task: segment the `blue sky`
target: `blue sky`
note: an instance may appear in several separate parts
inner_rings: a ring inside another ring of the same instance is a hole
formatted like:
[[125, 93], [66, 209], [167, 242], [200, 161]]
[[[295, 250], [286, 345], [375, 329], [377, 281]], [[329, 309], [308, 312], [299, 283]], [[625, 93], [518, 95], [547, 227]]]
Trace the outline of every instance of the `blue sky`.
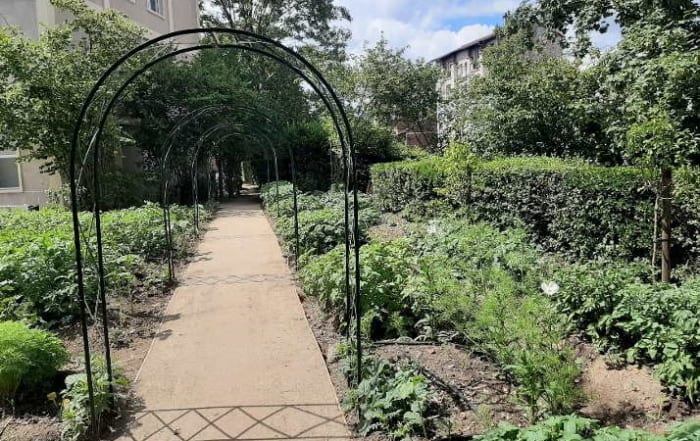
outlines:
[[[407, 53], [410, 58], [433, 59], [468, 42], [481, 37], [492, 31], [495, 26], [502, 23], [504, 14], [518, 6], [522, 0], [335, 0], [338, 5], [346, 6], [350, 10], [353, 20], [350, 26], [353, 36], [348, 49], [353, 53], [360, 53], [365, 43], [372, 45], [384, 34], [392, 47], [402, 47], [409, 46]], [[597, 46], [604, 50], [614, 46], [619, 39], [619, 28], [614, 24], [606, 35], [594, 35], [593, 39]]]
[[373, 44], [378, 40], [383, 32], [391, 45], [395, 47], [409, 46], [408, 55], [413, 58], [432, 59], [456, 48], [467, 42], [481, 37], [491, 32], [496, 25], [501, 23], [504, 13], [516, 7], [521, 0], [336, 0], [336, 3], [348, 7], [354, 19], [350, 26], [353, 36], [349, 50], [355, 53], [360, 51], [365, 43]]

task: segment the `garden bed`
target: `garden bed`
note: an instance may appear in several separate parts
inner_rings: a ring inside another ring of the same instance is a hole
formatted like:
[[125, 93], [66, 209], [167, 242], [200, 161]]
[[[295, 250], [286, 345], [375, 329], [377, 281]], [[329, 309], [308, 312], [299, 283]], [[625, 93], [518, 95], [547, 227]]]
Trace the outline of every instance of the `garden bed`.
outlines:
[[[359, 407], [366, 419], [356, 428], [368, 438], [442, 437], [469, 437], [481, 434], [501, 423], [524, 427], [537, 422], [532, 431], [574, 427], [586, 431], [635, 429], [644, 437], [667, 433], [676, 423], [696, 418], [700, 412], [690, 404], [695, 393], [692, 372], [676, 370], [682, 357], [693, 357], [691, 323], [684, 325], [682, 319], [697, 307], [691, 278], [684, 286], [664, 286], [645, 282], [646, 267], [630, 261], [572, 261], [534, 246], [522, 229], [500, 229], [483, 222], [470, 222], [469, 218], [427, 217], [414, 207], [409, 213], [372, 215], [360, 240], [363, 290], [362, 332], [367, 342], [365, 370], [360, 388], [348, 389], [345, 376], [352, 361], [352, 349], [343, 344], [344, 287], [342, 234], [333, 223], [338, 219], [323, 211], [340, 195], [303, 195], [307, 213], [299, 215], [316, 221], [301, 224], [300, 295], [341, 399]], [[290, 242], [289, 220], [292, 215], [284, 196], [278, 199], [262, 195], [283, 247]], [[317, 232], [332, 224], [335, 235], [327, 240]], [[361, 208], [372, 211], [372, 200], [363, 196]], [[351, 424], [359, 423], [356, 407], [347, 417]], [[664, 307], [654, 307], [656, 298], [664, 298]], [[679, 349], [675, 352], [664, 349], [665, 342]], [[550, 419], [558, 414], [579, 416]]]
[[[128, 284], [117, 287], [109, 294], [108, 307], [112, 360], [118, 374], [131, 382], [135, 379], [142, 363], [159, 331], [161, 323], [169, 319], [164, 314], [175, 287], [168, 283], [165, 271], [167, 264], [157, 259], [145, 259], [136, 267], [123, 267], [120, 271], [130, 270], [133, 277]], [[60, 411], [58, 393], [65, 388], [64, 380], [67, 375], [83, 371], [83, 343], [80, 327], [74, 319], [67, 323], [54, 322], [49, 328], [62, 341], [70, 356], [70, 361], [61, 369], [52, 385], [31, 392], [31, 396], [24, 394], [18, 397], [14, 409], [7, 409], [0, 421], [0, 439], [10, 441], [57, 441], [61, 439]], [[137, 222], [144, 234], [150, 234], [151, 247], [144, 243], [144, 253], [159, 252], [154, 244], [163, 244], [156, 236], [162, 231], [162, 226], [156, 226], [161, 211], [149, 207], [142, 211], [126, 210], [115, 214], [121, 225]], [[183, 233], [187, 228], [182, 222], [177, 228], [177, 253], [176, 276], [191, 257], [196, 244], [194, 237]], [[103, 353], [103, 340], [101, 325], [98, 321], [89, 326], [89, 338], [93, 355]], [[118, 411], [108, 416], [102, 428], [106, 435], [113, 432], [125, 419], [120, 418], [123, 412]], [[52, 401], [49, 396], [52, 392], [58, 394]], [[56, 212], [57, 217], [66, 217], [60, 212]], [[142, 255], [137, 249], [134, 255]], [[28, 216], [24, 212], [19, 216]], [[16, 284], [20, 290], [22, 285]], [[49, 222], [59, 222], [55, 219]]]

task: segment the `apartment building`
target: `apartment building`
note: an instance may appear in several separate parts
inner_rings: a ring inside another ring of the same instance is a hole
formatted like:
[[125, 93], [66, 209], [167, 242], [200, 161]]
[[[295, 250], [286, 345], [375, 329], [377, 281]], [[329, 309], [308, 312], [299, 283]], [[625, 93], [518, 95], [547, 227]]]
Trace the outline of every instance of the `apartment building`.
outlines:
[[[122, 12], [138, 24], [146, 29], [149, 38], [177, 30], [199, 27], [199, 17], [198, 0], [86, 0], [86, 3], [97, 8], [111, 8]], [[21, 151], [3, 150], [0, 144], [0, 207], [43, 206], [46, 202], [46, 190], [61, 186], [60, 177], [41, 173], [42, 163], [38, 161], [24, 162], [17, 161]], [[18, 26], [26, 36], [34, 39], [38, 38], [43, 29], [65, 22], [69, 16], [53, 7], [48, 0], [0, 0], [0, 26]]]
[[465, 44], [454, 50], [433, 60], [433, 62], [442, 68], [443, 74], [437, 85], [438, 90], [445, 96], [462, 80], [484, 73], [484, 68], [481, 62], [483, 50], [487, 47], [497, 44], [498, 39], [494, 32], [485, 36]]
[[[469, 79], [485, 73], [485, 68], [483, 62], [483, 53], [485, 48], [499, 44], [499, 38], [495, 33], [491, 33], [465, 44], [433, 60], [433, 63], [440, 67], [443, 73], [436, 86], [443, 99], [437, 110], [437, 132], [439, 140], [444, 140], [450, 129], [444, 117], [451, 104], [449, 98], [451, 89], [467, 84]], [[565, 37], [561, 35], [553, 41], [545, 40], [545, 32], [544, 28], [536, 27], [534, 31], [534, 39], [540, 42], [545, 53], [557, 57], [564, 56], [561, 43]]]

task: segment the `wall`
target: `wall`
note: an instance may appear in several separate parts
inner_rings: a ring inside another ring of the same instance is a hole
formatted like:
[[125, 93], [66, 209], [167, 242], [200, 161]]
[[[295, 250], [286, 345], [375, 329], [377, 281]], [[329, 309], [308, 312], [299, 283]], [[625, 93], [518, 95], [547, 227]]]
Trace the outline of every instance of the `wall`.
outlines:
[[59, 176], [41, 173], [42, 161], [20, 162], [20, 176], [22, 188], [21, 191], [4, 190], [0, 190], [0, 207], [37, 205], [42, 206], [46, 204], [47, 199], [46, 190], [58, 188], [61, 186], [61, 180]]
[[[124, 13], [137, 23], [147, 29], [150, 38], [176, 30], [199, 27], [199, 12], [196, 0], [162, 0], [164, 9], [162, 14], [156, 14], [148, 9], [146, 0], [87, 0], [88, 4], [98, 8], [112, 8]], [[38, 39], [42, 25], [55, 25], [70, 20], [70, 15], [56, 10], [47, 0], [0, 0], [0, 26], [18, 26], [28, 38]], [[0, 206], [13, 206], [44, 205], [46, 201], [46, 190], [61, 186], [60, 177], [40, 173], [42, 163], [38, 161], [21, 163], [21, 172], [22, 187], [21, 191], [0, 191]], [[140, 153], [127, 149], [124, 153], [125, 159], [124, 168], [128, 171], [134, 171], [143, 161]], [[197, 37], [180, 38], [180, 42], [196, 43]]]

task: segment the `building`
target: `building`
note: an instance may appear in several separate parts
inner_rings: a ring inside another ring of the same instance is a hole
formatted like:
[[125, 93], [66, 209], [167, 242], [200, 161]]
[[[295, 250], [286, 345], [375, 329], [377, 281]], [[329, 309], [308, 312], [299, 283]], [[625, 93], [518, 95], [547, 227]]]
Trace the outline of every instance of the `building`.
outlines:
[[[199, 17], [198, 0], [86, 0], [86, 4], [99, 8], [111, 8], [122, 12], [138, 24], [146, 29], [149, 38], [177, 30], [199, 27]], [[41, 173], [41, 161], [18, 162], [20, 151], [3, 150], [0, 145], [0, 207], [11, 207], [36, 205], [40, 206], [46, 203], [46, 190], [61, 186], [60, 177]], [[18, 26], [27, 37], [38, 39], [43, 27], [50, 27], [65, 22], [69, 16], [50, 5], [49, 0], [0, 0], [0, 26]]]
[[[474, 77], [486, 73], [482, 62], [484, 49], [499, 44], [499, 38], [494, 32], [477, 39], [472, 41], [452, 51], [433, 60], [435, 64], [442, 68], [443, 74], [436, 86], [442, 97], [442, 101], [439, 105], [437, 111], [437, 131], [439, 142], [444, 142], [450, 129], [449, 125], [445, 120], [445, 115], [449, 113], [451, 104], [449, 98], [450, 91]], [[545, 53], [557, 57], [564, 56], [561, 43], [566, 37], [560, 33], [555, 41], [550, 41], [545, 38], [545, 30], [538, 26], [534, 31], [533, 38], [541, 44]]]
[[432, 61], [443, 69], [443, 76], [440, 80], [437, 87], [444, 97], [461, 81], [480, 74], [484, 72], [483, 64], [481, 62], [483, 51], [486, 47], [494, 45], [498, 43], [498, 38], [493, 32], [483, 37], [468, 43]]

